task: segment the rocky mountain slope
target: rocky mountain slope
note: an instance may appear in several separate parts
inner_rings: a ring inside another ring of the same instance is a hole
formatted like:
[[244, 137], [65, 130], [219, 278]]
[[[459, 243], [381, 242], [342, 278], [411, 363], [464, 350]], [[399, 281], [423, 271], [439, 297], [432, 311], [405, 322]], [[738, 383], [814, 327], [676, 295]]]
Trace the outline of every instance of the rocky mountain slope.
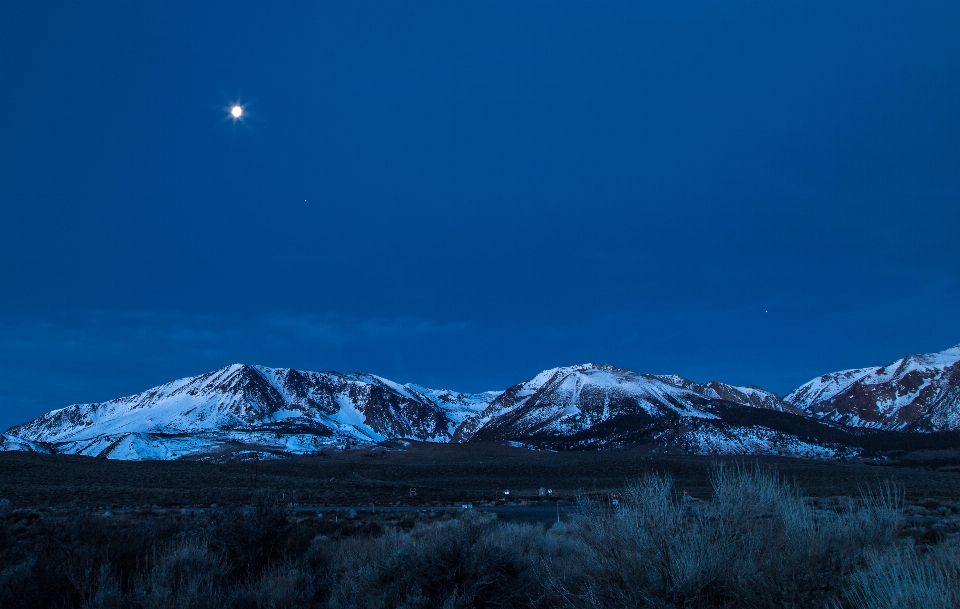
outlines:
[[737, 387], [715, 382], [699, 384], [676, 375], [647, 375], [605, 365], [587, 364], [544, 371], [529, 381], [510, 388], [494, 399], [484, 411], [460, 426], [454, 436], [454, 441], [488, 440], [513, 442], [526, 446], [553, 449], [600, 448], [619, 448], [636, 445], [653, 445], [665, 450], [698, 453], [833, 456], [846, 450], [840, 446], [802, 438], [795, 434], [779, 430], [777, 425], [760, 425], [743, 416], [734, 424], [727, 420], [732, 410], [755, 414], [761, 412], [780, 413], [789, 419], [803, 417], [804, 413], [771, 393], [755, 387]]
[[[686, 419], [720, 420], [716, 407], [731, 405], [788, 412], [796, 410], [773, 394], [757, 388], [734, 387], [718, 383], [700, 385], [677, 376], [643, 375], [609, 366], [585, 365], [548, 370], [506, 391], [471, 394], [399, 384], [373, 375], [299, 371], [237, 364], [213, 372], [164, 384], [139, 394], [102, 403], [75, 405], [53, 411], [8, 431], [6, 444], [11, 448], [129, 459], [155, 458], [168, 459], [207, 453], [244, 450], [301, 453], [331, 448], [372, 444], [396, 438], [435, 442], [465, 442], [473, 438], [503, 440], [569, 437], [627, 417], [643, 416], [647, 431]], [[693, 442], [686, 438], [686, 446], [711, 444], [713, 450], [738, 443], [731, 437]]]
[[676, 375], [667, 376], [645, 375], [607, 365], [585, 364], [544, 371], [529, 381], [512, 387], [495, 398], [485, 410], [462, 424], [455, 434], [455, 441], [467, 441], [473, 438], [495, 439], [506, 436], [523, 437], [538, 435], [570, 435], [623, 416], [641, 417], [650, 421], [669, 419], [719, 419], [712, 407], [725, 403], [803, 414], [773, 394], [758, 388], [735, 387], [716, 382], [698, 384]]
[[47, 453], [51, 452], [47, 446], [4, 433], [0, 435], [0, 451], [6, 451], [10, 450], [17, 451], [34, 452]]
[[261, 445], [288, 452], [307, 452], [324, 448], [373, 443], [391, 438], [408, 438], [426, 441], [447, 441], [465, 416], [485, 406], [484, 397], [445, 391], [432, 392], [433, 397], [373, 375], [299, 371], [237, 364], [207, 374], [174, 381], [139, 394], [102, 403], [75, 405], [53, 411], [8, 431], [12, 437], [53, 446], [57, 452], [108, 456], [116, 458], [171, 458], [212, 450], [226, 443]]
[[[0, 450], [31, 450], [127, 459], [172, 459], [205, 455], [278, 455], [407, 440], [434, 442], [500, 441], [547, 449], [617, 448], [641, 444], [659, 450], [699, 453], [804, 455], [825, 457], [854, 454], [882, 445], [913, 446], [915, 442], [890, 432], [947, 432], [960, 429], [960, 346], [935, 354], [911, 356], [885, 367], [843, 371], [818, 377], [782, 398], [756, 387], [740, 387], [714, 382], [700, 384], [676, 375], [648, 375], [606, 365], [585, 364], [548, 370], [506, 390], [472, 394], [399, 384], [372, 374], [298, 371], [237, 364], [216, 371], [167, 383], [139, 394], [102, 403], [71, 405], [12, 428], [0, 437]], [[884, 430], [883, 442], [877, 443], [874, 430]]]
[[960, 345], [937, 353], [908, 356], [885, 366], [847, 370], [824, 375], [812, 380], [788, 394], [785, 400], [816, 418], [838, 422], [854, 427], [923, 432], [960, 430]]

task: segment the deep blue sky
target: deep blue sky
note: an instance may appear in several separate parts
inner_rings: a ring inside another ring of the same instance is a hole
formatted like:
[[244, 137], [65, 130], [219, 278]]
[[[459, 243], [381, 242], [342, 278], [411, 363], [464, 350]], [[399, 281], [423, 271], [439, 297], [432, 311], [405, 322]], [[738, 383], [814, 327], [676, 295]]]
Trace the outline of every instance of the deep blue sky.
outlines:
[[[397, 380], [469, 391], [504, 388], [549, 367], [595, 361], [642, 371], [757, 385], [782, 393], [823, 372], [873, 364], [960, 344], [960, 2], [711, 1], [549, 2], [55, 2], [3, 0], [0, 17], [0, 429], [70, 403], [106, 400], [235, 362], [376, 373]], [[249, 113], [245, 125], [225, 121], [227, 105], [238, 99]]]

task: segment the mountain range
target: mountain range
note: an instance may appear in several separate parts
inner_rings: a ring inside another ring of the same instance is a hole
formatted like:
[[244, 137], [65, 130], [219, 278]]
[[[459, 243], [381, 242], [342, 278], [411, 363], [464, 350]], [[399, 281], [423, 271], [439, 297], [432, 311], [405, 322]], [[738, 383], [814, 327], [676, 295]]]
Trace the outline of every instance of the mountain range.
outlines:
[[236, 364], [198, 376], [176, 380], [135, 395], [101, 403], [73, 405], [50, 412], [0, 434], [0, 449], [87, 455], [118, 459], [241, 458], [255, 454], [264, 457], [385, 444], [399, 446], [408, 441], [437, 442], [493, 441], [549, 450], [608, 449], [642, 446], [652, 450], [707, 454], [771, 454], [831, 458], [954, 442], [960, 433], [960, 350], [959, 346], [935, 354], [909, 356], [886, 366], [836, 372], [813, 379], [782, 398], [758, 387], [694, 382], [676, 375], [649, 375], [607, 365], [586, 364], [550, 369], [506, 390], [473, 394], [398, 383], [367, 373], [310, 372]]

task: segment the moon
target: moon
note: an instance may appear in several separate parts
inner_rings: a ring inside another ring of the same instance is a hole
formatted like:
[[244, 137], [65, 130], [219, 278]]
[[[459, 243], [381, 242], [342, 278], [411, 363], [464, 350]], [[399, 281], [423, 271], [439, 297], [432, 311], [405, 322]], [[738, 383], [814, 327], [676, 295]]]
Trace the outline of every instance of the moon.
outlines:
[[238, 119], [242, 117], [243, 113], [243, 108], [239, 105], [235, 105], [231, 107], [230, 112], [234, 119]]

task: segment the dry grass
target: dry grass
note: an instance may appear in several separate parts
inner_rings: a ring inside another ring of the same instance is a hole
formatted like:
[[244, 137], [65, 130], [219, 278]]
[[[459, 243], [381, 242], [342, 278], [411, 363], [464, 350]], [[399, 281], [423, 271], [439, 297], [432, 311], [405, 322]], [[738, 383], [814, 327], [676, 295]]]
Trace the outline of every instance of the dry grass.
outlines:
[[[59, 506], [63, 507], [132, 506], [238, 505], [251, 503], [264, 490], [303, 504], [363, 505], [410, 501], [408, 487], [418, 487], [418, 503], [475, 503], [502, 498], [502, 489], [511, 488], [511, 497], [536, 500], [538, 487], [553, 488], [557, 497], [573, 500], [580, 492], [602, 495], [623, 488], [626, 483], [648, 473], [671, 476], [676, 486], [706, 500], [711, 494], [711, 457], [652, 454], [637, 450], [549, 453], [482, 443], [461, 445], [417, 444], [404, 451], [347, 451], [258, 463], [256, 483], [253, 487], [254, 463], [124, 462], [74, 456], [0, 452], [0, 495], [17, 507]], [[796, 483], [805, 496], [828, 498], [857, 495], [860, 489], [886, 480], [904, 489], [908, 503], [927, 502], [955, 505], [960, 495], [960, 475], [924, 469], [771, 457], [762, 457], [751, 460], [777, 469], [783, 477]]]
[[286, 511], [278, 497], [260, 502], [251, 512], [229, 509], [191, 515], [147, 512], [107, 518], [76, 512], [0, 509], [0, 607], [157, 608], [323, 608], [610, 607], [704, 608], [727, 607], [927, 608], [959, 606], [955, 589], [960, 581], [960, 543], [952, 536], [917, 544], [905, 534], [903, 492], [893, 484], [874, 484], [853, 498], [826, 503], [805, 497], [796, 485], [761, 465], [715, 465], [708, 476], [710, 492], [703, 500], [686, 499], [670, 475], [648, 472], [626, 487], [620, 509], [585, 498], [576, 519], [550, 527], [504, 523], [481, 513], [403, 523], [331, 523], [328, 518], [298, 518]]
[[613, 515], [587, 512], [574, 529], [583, 546], [582, 569], [596, 571], [582, 598], [584, 606], [595, 607], [808, 607], [825, 606], [836, 597], [861, 560], [865, 548], [894, 544], [899, 527], [900, 504], [896, 489], [888, 488], [851, 503], [840, 513], [815, 510], [795, 489], [776, 475], [756, 467], [731, 466], [717, 468], [712, 475], [713, 499], [709, 502], [687, 502], [675, 492], [669, 478], [650, 474], [628, 488], [625, 505]]
[[939, 545], [922, 552], [910, 545], [889, 547], [873, 551], [867, 555], [864, 567], [851, 577], [845, 597], [851, 606], [860, 609], [928, 609], [932, 607], [960, 607], [960, 546], [953, 540], [949, 543]]

